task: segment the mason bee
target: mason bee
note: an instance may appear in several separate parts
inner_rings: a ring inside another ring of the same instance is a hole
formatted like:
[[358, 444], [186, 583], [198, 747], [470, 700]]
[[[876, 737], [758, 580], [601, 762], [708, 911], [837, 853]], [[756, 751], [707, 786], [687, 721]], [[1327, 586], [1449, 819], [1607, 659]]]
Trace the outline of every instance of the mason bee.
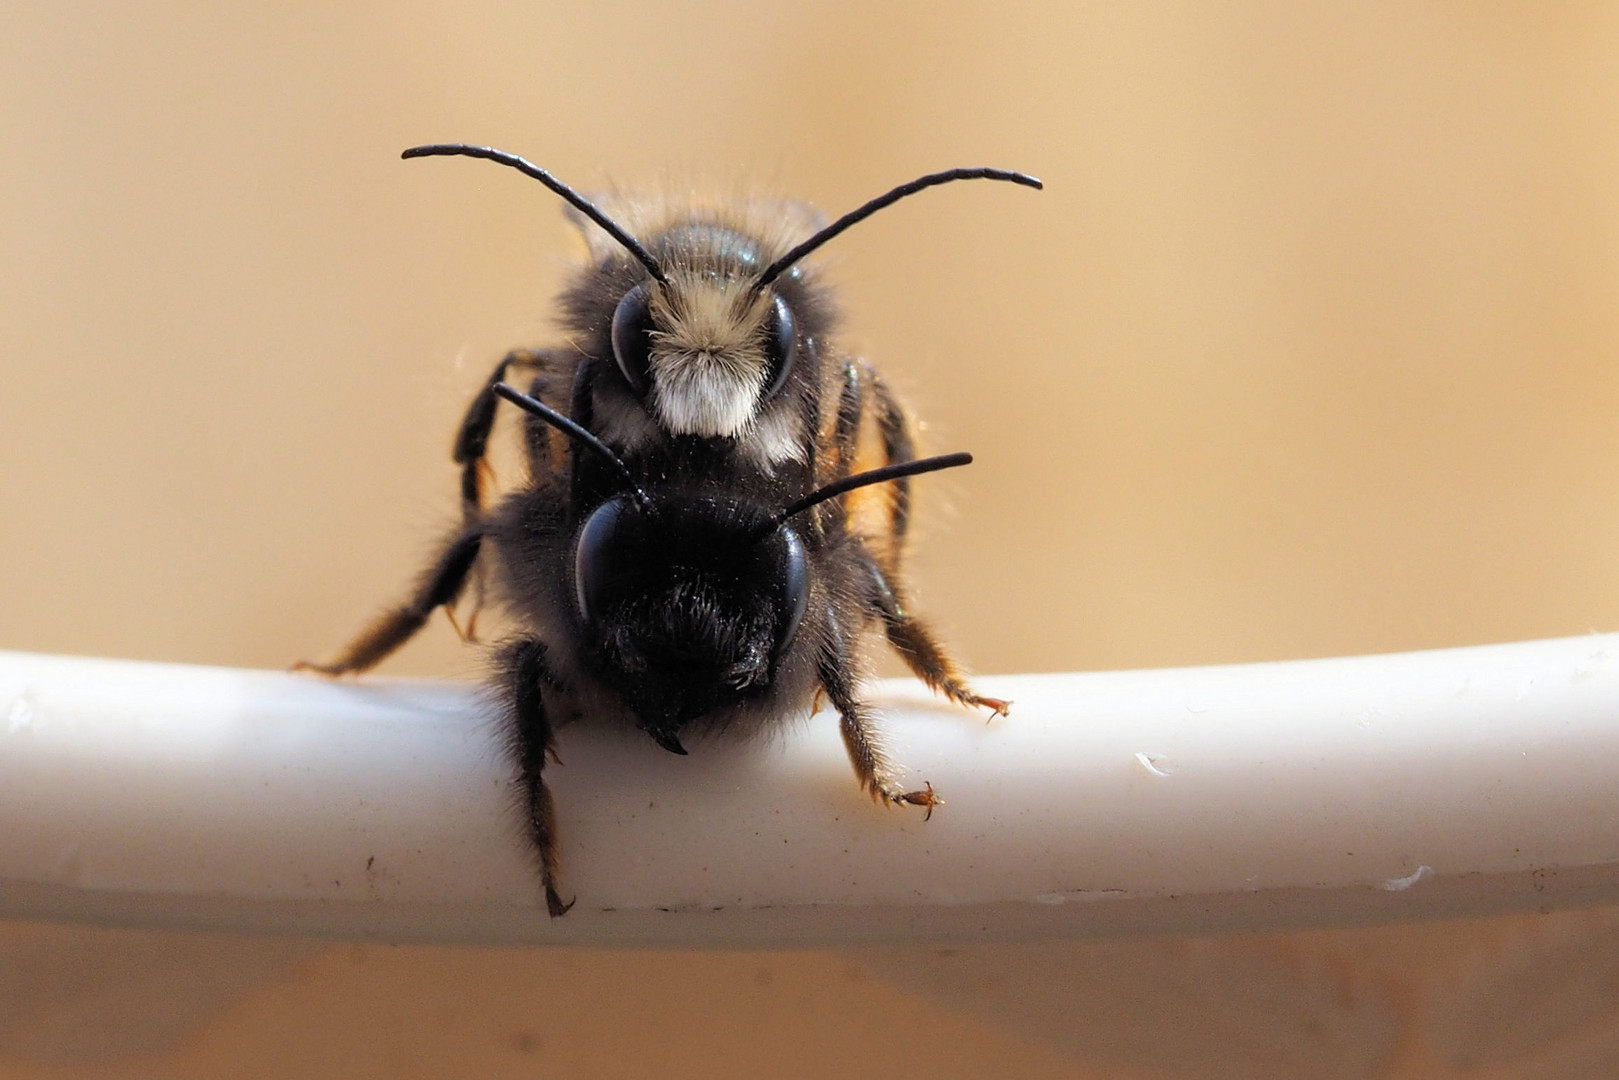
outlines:
[[[563, 346], [514, 350], [499, 361], [465, 413], [452, 456], [461, 469], [462, 520], [403, 604], [385, 612], [330, 662], [298, 665], [331, 675], [368, 670], [412, 636], [440, 606], [450, 612], [474, 581], [474, 618], [486, 587], [520, 630], [496, 651], [497, 686], [507, 704], [509, 736], [550, 915], [562, 916], [553, 803], [542, 776], [558, 728], [577, 719], [633, 724], [666, 750], [684, 755], [683, 737], [721, 731], [756, 732], [806, 711], [824, 694], [841, 716], [841, 732], [859, 782], [878, 802], [933, 808], [942, 801], [931, 789], [906, 790], [883, 748], [873, 713], [860, 697], [861, 641], [875, 626], [922, 681], [954, 701], [1005, 716], [1009, 703], [975, 693], [932, 632], [911, 611], [900, 574], [913, 474], [969, 463], [965, 454], [915, 460], [910, 417], [873, 367], [839, 348], [828, 291], [801, 260], [875, 211], [926, 188], [958, 180], [991, 179], [1040, 188], [1036, 178], [1001, 169], [954, 169], [905, 183], [829, 224], [797, 203], [589, 200], [524, 158], [486, 147], [448, 143], [407, 149], [404, 158], [460, 155], [496, 161], [537, 180], [568, 203], [590, 251], [561, 295]], [[501, 399], [522, 409], [528, 483], [495, 501], [487, 497], [489, 439]], [[873, 526], [865, 526], [843, 495], [881, 483], [889, 494]], [[874, 443], [881, 465], [862, 471], [858, 460]], [[520, 370], [529, 376], [526, 393], [509, 383]]]

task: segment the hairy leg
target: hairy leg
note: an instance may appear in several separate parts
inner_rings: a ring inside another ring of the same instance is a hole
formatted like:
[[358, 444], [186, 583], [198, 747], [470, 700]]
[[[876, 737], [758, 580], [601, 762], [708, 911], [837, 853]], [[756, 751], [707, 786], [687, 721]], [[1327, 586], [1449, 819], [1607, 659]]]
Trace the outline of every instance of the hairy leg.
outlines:
[[859, 432], [864, 412], [864, 391], [861, 376], [861, 368], [853, 363], [844, 363], [832, 438], [833, 473], [820, 482], [832, 482], [854, 472]]
[[559, 859], [553, 799], [541, 776], [548, 756], [555, 760], [554, 735], [544, 703], [545, 692], [558, 686], [545, 661], [545, 645], [532, 639], [512, 645], [502, 652], [501, 664], [511, 701], [512, 742], [516, 753], [524, 799], [525, 824], [539, 860], [546, 905], [551, 918], [561, 917], [573, 906], [574, 900], [563, 902], [557, 889]]
[[1011, 702], [979, 695], [971, 689], [964, 674], [929, 627], [909, 611], [902, 596], [881, 568], [868, 555], [867, 566], [872, 588], [870, 601], [883, 623], [888, 640], [917, 677], [932, 689], [965, 706], [983, 706], [992, 710], [992, 715], [1007, 716]]
[[[908, 415], [874, 368], [864, 364], [864, 375], [875, 403], [878, 428], [885, 457], [884, 464], [910, 461], [916, 457]], [[890, 517], [891, 544], [896, 552], [902, 548], [909, 528], [911, 498], [909, 478], [894, 481]]]
[[829, 699], [840, 714], [840, 730], [859, 783], [874, 799], [887, 805], [911, 804], [926, 807], [930, 819], [933, 807], [944, 802], [934, 792], [929, 782], [922, 791], [905, 791], [894, 767], [883, 748], [872, 711], [856, 694], [857, 676], [850, 660], [849, 645], [835, 630], [821, 650], [818, 666], [821, 683]]
[[460, 594], [479, 552], [483, 535], [481, 529], [472, 526], [458, 533], [421, 577], [414, 593], [408, 601], [383, 613], [331, 661], [324, 663], [301, 661], [293, 666], [299, 670], [311, 670], [334, 676], [369, 669], [393, 652], [417, 632], [436, 608], [453, 604]]
[[[831, 469], [817, 481], [822, 484], [837, 481], [859, 470], [862, 464], [858, 459], [862, 432], [868, 417], [872, 418], [880, 448], [881, 459], [867, 467], [879, 467], [914, 460], [915, 452], [908, 415], [874, 368], [863, 360], [844, 364], [830, 446]], [[881, 548], [873, 553], [890, 571], [899, 567], [910, 518], [910, 478], [897, 479], [888, 485], [887, 521], [883, 536], [869, 538]], [[818, 513], [823, 529], [832, 530], [839, 515], [849, 515], [846, 504], [829, 502]]]
[[[486, 490], [493, 477], [487, 458], [487, 449], [499, 402], [493, 387], [505, 380], [513, 367], [546, 368], [552, 363], [552, 354], [542, 350], [514, 349], [501, 359], [471, 402], [459, 428], [452, 455], [456, 464], [462, 466], [461, 487], [464, 526], [469, 528], [481, 518]], [[485, 599], [485, 581], [483, 565], [479, 563], [473, 570], [473, 597], [464, 628], [450, 607], [445, 608], [458, 633], [467, 641], [476, 640], [477, 620]], [[531, 423], [525, 430], [525, 441], [532, 475], [542, 475], [549, 457], [548, 427]], [[548, 380], [543, 372], [534, 378], [529, 391], [532, 396], [543, 397]]]
[[453, 461], [462, 467], [461, 487], [464, 518], [469, 524], [481, 514], [484, 484], [488, 468], [485, 458], [489, 437], [493, 427], [499, 400], [493, 389], [495, 385], [505, 380], [509, 368], [516, 366], [535, 367], [543, 365], [549, 356], [545, 351], [518, 349], [510, 352], [497, 364], [481, 389], [471, 402], [459, 428], [453, 451]]

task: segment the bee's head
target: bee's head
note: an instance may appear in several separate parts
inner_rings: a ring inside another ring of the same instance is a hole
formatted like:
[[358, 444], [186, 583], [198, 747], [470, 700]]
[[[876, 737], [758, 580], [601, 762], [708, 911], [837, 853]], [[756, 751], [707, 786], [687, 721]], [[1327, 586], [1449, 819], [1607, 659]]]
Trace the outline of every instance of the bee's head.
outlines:
[[615, 363], [626, 384], [669, 434], [730, 438], [741, 436], [764, 404], [784, 389], [798, 349], [798, 321], [788, 299], [772, 290], [754, 288], [761, 268], [756, 241], [718, 224], [685, 224], [662, 235], [653, 245], [664, 279], [648, 278], [630, 288], [617, 303], [611, 323], [611, 346]]
[[642, 725], [661, 745], [677, 751], [679, 731], [687, 721], [769, 689], [778, 663], [797, 632], [808, 603], [809, 577], [805, 547], [793, 528], [774, 525], [770, 512], [719, 493], [659, 492], [643, 500], [630, 495], [611, 497], [588, 516], [576, 540], [574, 565], [577, 615], [591, 652], [621, 691]]
[[678, 735], [687, 721], [768, 690], [810, 604], [811, 574], [805, 544], [790, 523], [800, 514], [856, 488], [970, 463], [972, 456], [962, 453], [896, 463], [831, 482], [778, 509], [713, 488], [641, 488], [626, 463], [590, 432], [542, 402], [500, 382], [494, 393], [557, 429], [610, 465], [623, 480], [623, 491], [604, 500], [587, 515], [574, 542], [575, 612], [594, 661], [607, 669], [645, 730], [664, 748], [683, 754]]
[[404, 157], [461, 155], [487, 159], [518, 169], [556, 193], [597, 230], [585, 230], [601, 272], [597, 287], [612, 291], [597, 311], [612, 305], [611, 348], [616, 366], [626, 385], [665, 432], [678, 436], [737, 438], [758, 418], [763, 405], [785, 388], [811, 312], [795, 311], [787, 296], [803, 291], [792, 284], [798, 262], [846, 229], [899, 200], [930, 187], [964, 179], [994, 179], [1039, 188], [1041, 181], [1021, 173], [991, 168], [952, 169], [924, 176], [895, 188], [828, 224], [798, 204], [775, 204], [764, 241], [722, 224], [724, 215], [690, 217], [643, 242], [601, 208], [527, 159], [488, 147], [440, 143], [408, 149]]

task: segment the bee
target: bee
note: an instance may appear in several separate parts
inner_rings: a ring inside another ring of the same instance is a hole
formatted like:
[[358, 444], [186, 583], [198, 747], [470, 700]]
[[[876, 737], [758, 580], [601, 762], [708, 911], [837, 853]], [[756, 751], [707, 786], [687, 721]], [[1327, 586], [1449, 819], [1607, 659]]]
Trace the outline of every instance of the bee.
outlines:
[[[848, 228], [908, 195], [955, 180], [988, 179], [1041, 188], [1040, 180], [1014, 171], [984, 168], [948, 170], [903, 184], [830, 223], [796, 202], [591, 201], [525, 158], [487, 147], [447, 144], [411, 148], [403, 158], [458, 155], [495, 161], [535, 179], [567, 202], [590, 252], [559, 300], [566, 345], [512, 351], [498, 362], [465, 413], [452, 454], [461, 471], [462, 520], [402, 604], [384, 612], [331, 661], [297, 666], [334, 676], [367, 670], [409, 639], [441, 606], [450, 614], [475, 579], [474, 620], [485, 586], [520, 630], [495, 652], [496, 678], [548, 911], [558, 918], [573, 905], [560, 897], [555, 806], [542, 776], [559, 728], [575, 720], [631, 724], [669, 752], [685, 755], [684, 738], [725, 731], [754, 734], [830, 700], [859, 784], [878, 802], [932, 809], [942, 802], [931, 786], [907, 791], [860, 691], [862, 640], [877, 628], [921, 680], [953, 701], [1006, 715], [1009, 703], [975, 693], [933, 632], [912, 612], [900, 572], [910, 513], [909, 476], [971, 462], [965, 453], [915, 460], [911, 418], [873, 367], [839, 348], [828, 290], [801, 261]], [[488, 444], [501, 400], [522, 410], [528, 484], [496, 500], [489, 499]], [[844, 495], [879, 483], [889, 487], [875, 527], [862, 527]], [[882, 464], [861, 471], [863, 446], [878, 445]], [[529, 375], [526, 391], [512, 384], [520, 371]]]

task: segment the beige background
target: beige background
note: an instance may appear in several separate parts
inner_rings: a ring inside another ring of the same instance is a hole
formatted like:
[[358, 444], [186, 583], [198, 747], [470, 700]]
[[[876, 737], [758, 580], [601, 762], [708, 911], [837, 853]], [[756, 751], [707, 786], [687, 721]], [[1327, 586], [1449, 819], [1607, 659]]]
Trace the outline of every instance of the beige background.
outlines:
[[[404, 583], [456, 507], [447, 441], [469, 394], [506, 346], [548, 341], [547, 310], [572, 244], [553, 196], [484, 162], [398, 162], [400, 148], [434, 139], [489, 142], [529, 155], [579, 186], [658, 184], [671, 175], [747, 181], [839, 212], [899, 181], [957, 163], [1023, 167], [1048, 181], [1043, 195], [982, 183], [935, 191], [885, 212], [826, 250], [857, 342], [929, 420], [932, 449], [973, 449], [979, 465], [923, 482], [928, 510], [916, 574], [921, 600], [978, 669], [1000, 671], [1191, 664], [1418, 648], [1615, 629], [1619, 618], [1619, 8], [1601, 3], [1163, 3], [1106, 5], [508, 4], [46, 4], [8, 10], [0, 42], [0, 506], [0, 647], [272, 667], [333, 646]], [[300, 1073], [416, 1075], [367, 1039], [470, 1055], [492, 1076], [576, 1043], [570, 1075], [615, 1075], [613, 1050], [590, 1051], [591, 1016], [662, 1007], [624, 994], [644, 970], [668, 973], [668, 997], [712, 995], [718, 1013], [653, 1028], [667, 1075], [704, 1075], [704, 1047], [731, 1047], [714, 1076], [758, 1070], [745, 1047], [793, 1047], [774, 1075], [821, 1075], [844, 1058], [955, 1076], [1014, 1061], [1024, 1075], [1083, 1075], [1068, 1057], [844, 973], [835, 957], [656, 957], [507, 955], [403, 949], [364, 969], [334, 949], [296, 962], [204, 1027], [120, 1061], [141, 1076], [184, 1053], [198, 1074], [273, 1075], [295, 1067], [265, 1049], [297, 1041]], [[457, 1011], [465, 988], [578, 978], [587, 989], [544, 997], [527, 1037]], [[19, 1009], [0, 1013], [0, 1076], [80, 1075], [71, 1050], [28, 1056]], [[479, 665], [440, 621], [389, 670], [468, 675]], [[304, 1003], [341, 990], [400, 1019], [313, 1022]], [[718, 1002], [766, 1001], [742, 1021]]]

